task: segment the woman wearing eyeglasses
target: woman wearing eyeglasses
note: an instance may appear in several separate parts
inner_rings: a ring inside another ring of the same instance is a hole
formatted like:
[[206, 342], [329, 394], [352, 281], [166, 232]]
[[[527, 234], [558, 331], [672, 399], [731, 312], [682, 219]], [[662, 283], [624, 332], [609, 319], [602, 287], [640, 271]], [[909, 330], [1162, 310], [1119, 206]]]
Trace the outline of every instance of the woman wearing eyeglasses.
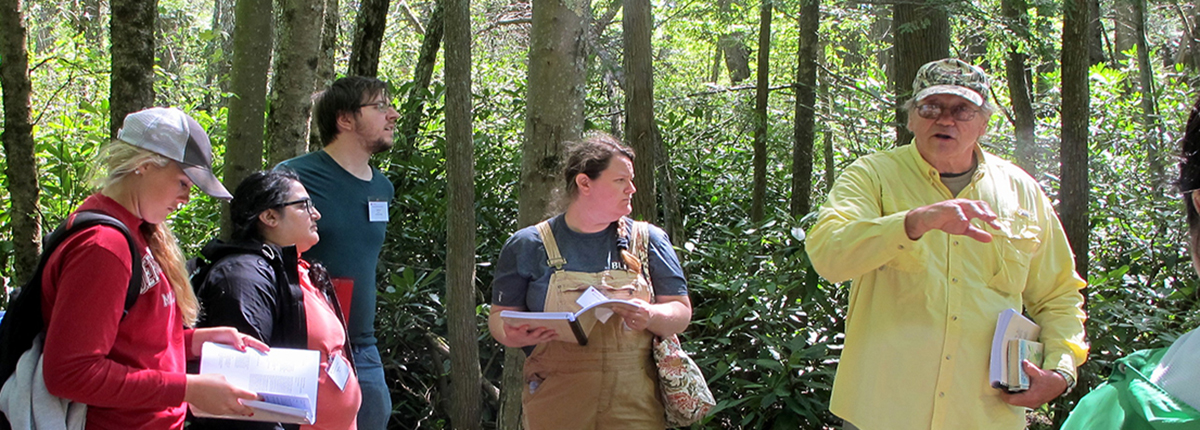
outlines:
[[296, 174], [285, 171], [264, 171], [251, 174], [236, 188], [231, 205], [232, 231], [230, 244], [215, 239], [203, 249], [202, 254], [212, 264], [195, 275], [193, 279], [203, 310], [199, 326], [233, 326], [242, 332], [263, 340], [273, 347], [311, 349], [321, 352], [321, 370], [318, 382], [317, 420], [311, 427], [240, 421], [198, 419], [191, 428], [254, 428], [355, 429], [361, 395], [352, 364], [342, 312], [325, 269], [318, 263], [309, 263], [298, 256], [319, 241], [316, 221], [321, 217]]

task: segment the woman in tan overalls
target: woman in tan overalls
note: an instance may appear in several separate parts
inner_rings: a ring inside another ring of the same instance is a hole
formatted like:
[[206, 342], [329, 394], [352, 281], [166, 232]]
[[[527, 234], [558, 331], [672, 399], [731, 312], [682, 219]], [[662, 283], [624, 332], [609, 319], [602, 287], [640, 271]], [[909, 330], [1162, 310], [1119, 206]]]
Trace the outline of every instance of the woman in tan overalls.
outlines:
[[[633, 171], [633, 151], [607, 134], [595, 134], [567, 149], [564, 173], [565, 213], [521, 230], [506, 242], [496, 266], [490, 322], [490, 333], [504, 346], [523, 347], [528, 355], [524, 369], [523, 405], [526, 429], [664, 429], [664, 409], [657, 393], [655, 367], [651, 354], [652, 338], [683, 332], [692, 314], [680, 263], [662, 229], [630, 220]], [[614, 306], [611, 318], [589, 311], [580, 317], [588, 344], [580, 346], [572, 333], [505, 324], [498, 314], [504, 310], [539, 311], [579, 311], [578, 297], [591, 286], [608, 297], [633, 300], [638, 306]]]

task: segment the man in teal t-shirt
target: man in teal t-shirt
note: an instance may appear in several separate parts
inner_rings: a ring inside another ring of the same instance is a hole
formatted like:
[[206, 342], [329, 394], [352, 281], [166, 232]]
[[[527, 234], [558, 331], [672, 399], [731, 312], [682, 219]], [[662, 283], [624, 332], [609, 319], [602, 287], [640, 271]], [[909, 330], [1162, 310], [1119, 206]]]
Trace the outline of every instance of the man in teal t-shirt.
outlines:
[[391, 149], [393, 142], [393, 133], [399, 114], [391, 104], [385, 83], [374, 78], [346, 77], [336, 81], [316, 98], [314, 115], [324, 149], [282, 162], [277, 168], [296, 172], [323, 217], [317, 222], [321, 241], [303, 255], [306, 259], [323, 263], [328, 269], [341, 300], [349, 299], [347, 326], [363, 398], [358, 414], [358, 429], [385, 429], [392, 409], [390, 394], [384, 376], [373, 328], [376, 311], [376, 267], [386, 232], [390, 203], [394, 194], [394, 186], [380, 171], [369, 164], [371, 155]]

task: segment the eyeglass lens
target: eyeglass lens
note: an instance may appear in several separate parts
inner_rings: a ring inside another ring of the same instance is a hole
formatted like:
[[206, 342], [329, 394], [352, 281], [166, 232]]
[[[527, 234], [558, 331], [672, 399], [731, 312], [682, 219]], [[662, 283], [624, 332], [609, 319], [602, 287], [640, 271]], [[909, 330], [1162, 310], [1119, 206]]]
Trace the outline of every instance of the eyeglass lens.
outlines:
[[[960, 105], [951, 109], [950, 113], [953, 118], [958, 121], [969, 121], [974, 119], [978, 111], [975, 109], [965, 105]], [[918, 105], [917, 114], [923, 118], [930, 119], [936, 119], [940, 118], [944, 109], [941, 105], [931, 104]]]

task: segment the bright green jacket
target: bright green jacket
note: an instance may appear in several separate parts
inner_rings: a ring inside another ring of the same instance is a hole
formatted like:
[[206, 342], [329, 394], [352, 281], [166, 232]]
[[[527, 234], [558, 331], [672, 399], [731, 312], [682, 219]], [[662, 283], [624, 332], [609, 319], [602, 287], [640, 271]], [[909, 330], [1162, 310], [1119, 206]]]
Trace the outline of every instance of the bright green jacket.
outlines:
[[1200, 430], [1200, 412], [1169, 394], [1156, 384], [1150, 382], [1149, 377], [1166, 352], [1167, 348], [1138, 351], [1117, 361], [1114, 371], [1107, 381], [1083, 397], [1068, 418], [1061, 430]]

